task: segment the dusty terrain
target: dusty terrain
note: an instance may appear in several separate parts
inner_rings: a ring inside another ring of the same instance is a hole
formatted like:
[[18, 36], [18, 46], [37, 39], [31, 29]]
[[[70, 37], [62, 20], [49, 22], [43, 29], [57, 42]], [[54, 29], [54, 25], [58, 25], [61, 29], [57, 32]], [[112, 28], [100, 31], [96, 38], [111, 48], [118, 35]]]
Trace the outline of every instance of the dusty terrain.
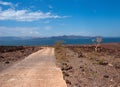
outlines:
[[[95, 52], [95, 47], [94, 45], [90, 45], [66, 46], [61, 46], [56, 49], [55, 50], [55, 54], [57, 61], [58, 62], [55, 64], [56, 61], [54, 55], [54, 49], [49, 47], [41, 50], [41, 47], [27, 47], [23, 46], [17, 47], [16, 46], [12, 47], [5, 47], [1, 46], [0, 49], [0, 87], [66, 87], [65, 80], [67, 84], [67, 87], [120, 87], [120, 43], [111, 43], [109, 44], [103, 44], [98, 48], [98, 52]], [[56, 64], [61, 68], [61, 70], [57, 67], [56, 66]], [[63, 79], [62, 77], [64, 77], [64, 81]]]
[[15, 63], [18, 62], [18, 61], [23, 59], [27, 56], [43, 48], [39, 47], [31, 46], [0, 46], [0, 70], [1, 72], [4, 68], [5, 69]]
[[67, 87], [67, 86], [64, 80], [63, 81], [63, 76], [61, 70], [61, 69], [56, 66], [56, 59], [54, 55], [54, 48], [50, 47], [48, 48], [43, 48], [43, 49], [32, 54], [21, 61], [20, 61], [17, 63], [6, 69], [5, 69], [1, 72], [0, 73], [0, 87]]
[[62, 71], [68, 87], [120, 87], [120, 43], [112, 43], [108, 44], [103, 44], [98, 48], [98, 52], [95, 52], [95, 46], [93, 45], [69, 46], [62, 46], [57, 48], [55, 52], [57, 53], [55, 53], [57, 60], [57, 65], [60, 67]]

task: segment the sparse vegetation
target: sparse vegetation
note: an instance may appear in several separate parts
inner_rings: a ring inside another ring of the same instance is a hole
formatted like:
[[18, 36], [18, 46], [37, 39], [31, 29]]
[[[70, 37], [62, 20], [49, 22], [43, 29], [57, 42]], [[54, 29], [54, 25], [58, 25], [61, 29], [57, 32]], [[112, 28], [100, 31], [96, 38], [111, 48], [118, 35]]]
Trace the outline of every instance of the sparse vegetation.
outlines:
[[57, 65], [59, 66], [63, 65], [59, 63], [63, 63], [63, 64], [67, 62], [66, 54], [66, 50], [64, 46], [63, 45], [63, 41], [57, 41], [55, 45], [55, 55], [57, 59]]
[[99, 48], [101, 41], [102, 43], [102, 38], [101, 37], [97, 37], [91, 41], [95, 43], [95, 52], [99, 51], [98, 50], [98, 46]]
[[63, 41], [57, 41], [55, 44], [55, 49], [58, 49], [62, 47], [63, 43]]
[[[63, 70], [63, 75], [68, 87], [107, 87], [111, 86], [114, 87], [118, 87], [120, 86], [119, 82], [120, 74], [120, 60], [118, 56], [117, 57], [114, 55], [118, 55], [120, 51], [120, 47], [118, 44], [117, 47], [114, 46], [110, 48], [108, 47], [110, 46], [106, 45], [108, 46], [104, 45], [104, 48], [102, 44], [101, 45], [101, 49], [99, 52], [97, 48], [97, 52], [93, 53], [93, 51], [95, 48], [95, 46], [94, 45], [76, 46], [63, 46], [55, 52], [57, 60], [61, 66], [60, 65], [62, 72]], [[101, 43], [101, 39], [99, 42], [99, 39], [97, 44], [99, 44]], [[65, 61], [67, 58], [67, 62]], [[117, 50], [117, 51], [114, 50], [118, 49]], [[66, 53], [66, 55], [63, 54]], [[112, 55], [111, 53], [112, 51]], [[82, 53], [82, 57], [81, 55]], [[59, 60], [60, 58], [60, 62]], [[112, 84], [111, 82], [112, 80]], [[115, 49], [112, 49], [113, 48]]]

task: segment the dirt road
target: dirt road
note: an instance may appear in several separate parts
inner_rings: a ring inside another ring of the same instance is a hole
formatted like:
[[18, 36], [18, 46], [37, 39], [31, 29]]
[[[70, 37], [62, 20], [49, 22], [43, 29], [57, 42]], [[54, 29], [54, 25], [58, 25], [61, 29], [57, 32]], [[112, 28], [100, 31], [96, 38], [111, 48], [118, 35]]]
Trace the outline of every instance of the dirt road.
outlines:
[[54, 55], [54, 48], [52, 48], [48, 47], [50, 48], [45, 48], [35, 53], [34, 53], [27, 57], [23, 60], [7, 69], [1, 72], [0, 73], [0, 87], [67, 87], [65, 81], [63, 80], [63, 76], [61, 70], [56, 66], [55, 61], [56, 61]]

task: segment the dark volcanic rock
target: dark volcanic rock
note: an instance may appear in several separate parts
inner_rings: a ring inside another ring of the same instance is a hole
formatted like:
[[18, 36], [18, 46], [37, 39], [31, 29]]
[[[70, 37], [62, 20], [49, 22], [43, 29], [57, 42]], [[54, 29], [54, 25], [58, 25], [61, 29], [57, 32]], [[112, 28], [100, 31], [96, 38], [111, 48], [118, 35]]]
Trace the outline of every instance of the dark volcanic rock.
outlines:
[[71, 85], [71, 82], [68, 80], [66, 80], [66, 83]]
[[108, 65], [108, 62], [107, 61], [103, 61], [98, 63], [101, 65]]
[[[56, 56], [58, 60], [62, 53], [67, 52], [67, 54], [65, 58], [69, 61], [63, 64], [63, 63], [65, 59], [61, 62], [60, 60], [59, 63], [61, 63], [61, 67], [63, 74], [64, 80], [66, 81], [67, 85], [67, 87], [110, 87], [108, 86], [118, 87], [120, 84], [119, 77], [120, 79], [120, 58], [120, 44], [101, 44], [100, 48], [99, 46], [97, 52], [95, 52], [95, 45], [88, 45], [84, 46], [80, 45], [64, 46], [67, 47], [63, 49], [67, 49], [67, 51], [61, 50], [59, 48], [59, 53], [56, 52], [56, 54], [59, 56]], [[77, 54], [79, 55], [76, 55]]]
[[27, 56], [33, 53], [34, 52], [35, 52], [41, 49], [41, 47], [36, 46], [38, 47], [32, 46], [0, 46], [0, 70], [1, 72], [4, 68], [5, 69], [16, 62], [23, 59]]
[[5, 64], [9, 64], [11, 62], [7, 61], [6, 60]]
[[107, 75], [102, 76], [105, 78], [109, 78], [109, 76]]
[[120, 69], [120, 63], [119, 62], [115, 64], [114, 65], [116, 69]]
[[84, 57], [84, 56], [81, 52], [79, 53], [78, 54], [78, 58]]
[[1, 59], [5, 57], [4, 56], [0, 56]]
[[68, 65], [66, 65], [61, 69], [64, 70], [68, 70], [72, 69], [72, 67]]

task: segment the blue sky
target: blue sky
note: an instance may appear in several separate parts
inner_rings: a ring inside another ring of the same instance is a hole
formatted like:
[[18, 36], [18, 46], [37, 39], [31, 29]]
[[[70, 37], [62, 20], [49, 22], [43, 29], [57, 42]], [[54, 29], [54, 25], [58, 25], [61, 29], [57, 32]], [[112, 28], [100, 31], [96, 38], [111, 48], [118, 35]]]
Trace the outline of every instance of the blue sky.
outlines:
[[109, 36], [116, 37], [120, 36], [120, 0], [0, 0], [0, 36], [36, 36], [34, 37], [43, 36], [41, 37], [48, 36], [68, 35], [74, 35], [93, 36]]

